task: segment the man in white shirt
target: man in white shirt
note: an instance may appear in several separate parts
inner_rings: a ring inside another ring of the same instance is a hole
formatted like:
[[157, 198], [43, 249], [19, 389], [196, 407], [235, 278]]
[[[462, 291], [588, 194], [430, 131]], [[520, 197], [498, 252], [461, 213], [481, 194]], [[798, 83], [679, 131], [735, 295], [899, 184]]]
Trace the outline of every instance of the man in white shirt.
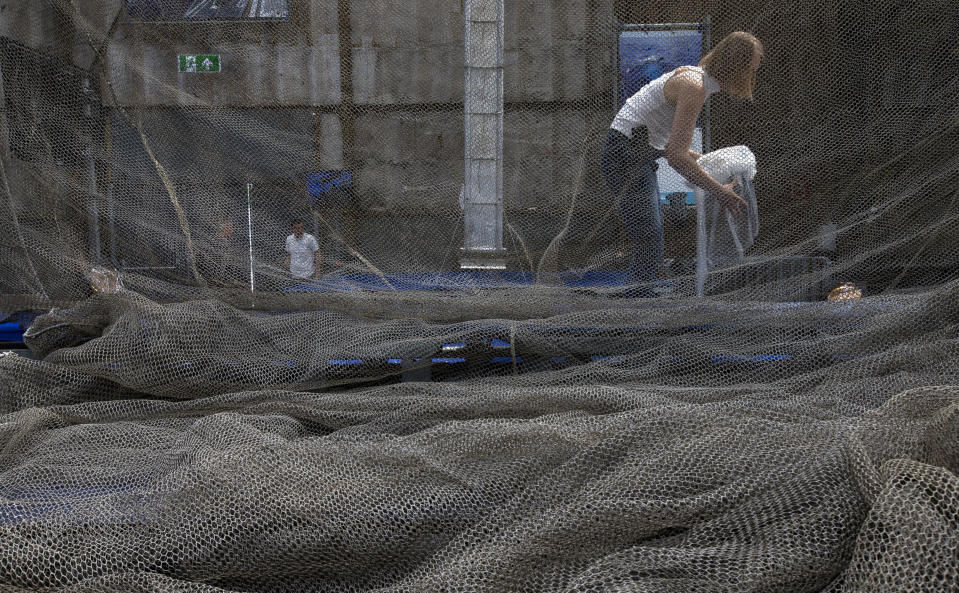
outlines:
[[319, 279], [321, 267], [321, 255], [316, 237], [309, 233], [305, 233], [302, 221], [296, 218], [291, 224], [292, 233], [286, 237], [285, 248], [287, 254], [285, 263], [294, 279]]

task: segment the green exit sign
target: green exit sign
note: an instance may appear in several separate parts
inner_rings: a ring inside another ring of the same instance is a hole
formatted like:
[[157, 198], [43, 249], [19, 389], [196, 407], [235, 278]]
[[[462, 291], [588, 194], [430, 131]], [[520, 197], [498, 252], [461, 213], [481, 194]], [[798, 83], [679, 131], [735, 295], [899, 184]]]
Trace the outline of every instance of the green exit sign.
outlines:
[[178, 59], [179, 73], [217, 73], [221, 71], [220, 55], [186, 54], [179, 54]]

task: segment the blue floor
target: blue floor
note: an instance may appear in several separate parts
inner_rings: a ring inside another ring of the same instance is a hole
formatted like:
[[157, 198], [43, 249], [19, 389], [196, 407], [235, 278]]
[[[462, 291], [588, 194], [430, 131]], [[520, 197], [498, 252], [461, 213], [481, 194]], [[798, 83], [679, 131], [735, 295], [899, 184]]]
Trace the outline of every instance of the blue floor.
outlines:
[[[0, 526], [17, 524], [28, 520], [47, 521], [58, 523], [65, 519], [71, 524], [78, 525], [131, 524], [146, 518], [146, 503], [154, 502], [144, 497], [136, 497], [134, 484], [114, 484], [110, 485], [39, 485], [21, 489], [0, 490]], [[103, 504], [103, 499], [126, 495], [128, 503], [122, 507]], [[134, 504], [130, 504], [130, 498], [135, 499]]]
[[36, 312], [22, 312], [7, 316], [0, 316], [0, 344], [15, 344], [22, 343], [23, 339], [23, 334], [26, 330], [40, 313]]
[[[391, 286], [384, 283], [383, 278], [375, 274], [357, 274], [325, 276], [318, 280], [305, 282], [291, 287], [285, 290], [312, 292], [316, 291], [385, 290], [449, 290], [501, 288], [529, 286], [535, 284], [536, 276], [528, 271], [463, 271], [432, 274], [428, 273], [390, 274], [384, 276]], [[565, 286], [579, 288], [602, 288], [626, 285], [626, 270], [589, 270], [560, 272], [550, 276], [556, 278]], [[660, 281], [657, 285], [666, 286], [672, 283]]]
[[26, 329], [19, 324], [10, 322], [8, 323], [0, 323], [0, 342], [21, 342], [23, 333]]

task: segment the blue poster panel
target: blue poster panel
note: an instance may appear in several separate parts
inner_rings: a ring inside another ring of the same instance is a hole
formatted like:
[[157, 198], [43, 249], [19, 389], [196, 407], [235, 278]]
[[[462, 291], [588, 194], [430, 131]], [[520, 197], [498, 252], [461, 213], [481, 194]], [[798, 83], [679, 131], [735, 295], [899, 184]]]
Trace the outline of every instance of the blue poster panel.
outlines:
[[126, 0], [129, 16], [142, 21], [179, 21], [202, 20], [286, 20], [290, 17], [289, 0]]
[[680, 66], [687, 65], [697, 65], [702, 56], [703, 34], [698, 30], [641, 31], [621, 31], [619, 38], [619, 66], [620, 78], [619, 107], [629, 97], [647, 83]]

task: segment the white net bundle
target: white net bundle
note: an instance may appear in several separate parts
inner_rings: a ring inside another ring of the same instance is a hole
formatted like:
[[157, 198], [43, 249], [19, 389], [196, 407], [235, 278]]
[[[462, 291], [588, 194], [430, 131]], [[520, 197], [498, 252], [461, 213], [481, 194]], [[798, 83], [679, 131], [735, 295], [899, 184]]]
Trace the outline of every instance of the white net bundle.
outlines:
[[[40, 0], [0, 4], [0, 331], [19, 326], [23, 337], [1, 337], [0, 408], [0, 589], [16, 592], [426, 592], [878, 592], [959, 590], [959, 250], [957, 246], [959, 15], [948, 2], [623, 2], [611, 0], [412, 0], [106, 1]], [[625, 195], [613, 195], [603, 154], [614, 118], [626, 99], [657, 78], [698, 61], [734, 30], [754, 33], [764, 48], [753, 102], [714, 93], [696, 121], [691, 147], [705, 166], [732, 146], [749, 166], [712, 171], [723, 184], [738, 175], [746, 212], [728, 217], [716, 193], [698, 191], [675, 171], [676, 157], [659, 160], [650, 218], [637, 227]], [[663, 240], [648, 277], [637, 279], [637, 233], [659, 225]]]

